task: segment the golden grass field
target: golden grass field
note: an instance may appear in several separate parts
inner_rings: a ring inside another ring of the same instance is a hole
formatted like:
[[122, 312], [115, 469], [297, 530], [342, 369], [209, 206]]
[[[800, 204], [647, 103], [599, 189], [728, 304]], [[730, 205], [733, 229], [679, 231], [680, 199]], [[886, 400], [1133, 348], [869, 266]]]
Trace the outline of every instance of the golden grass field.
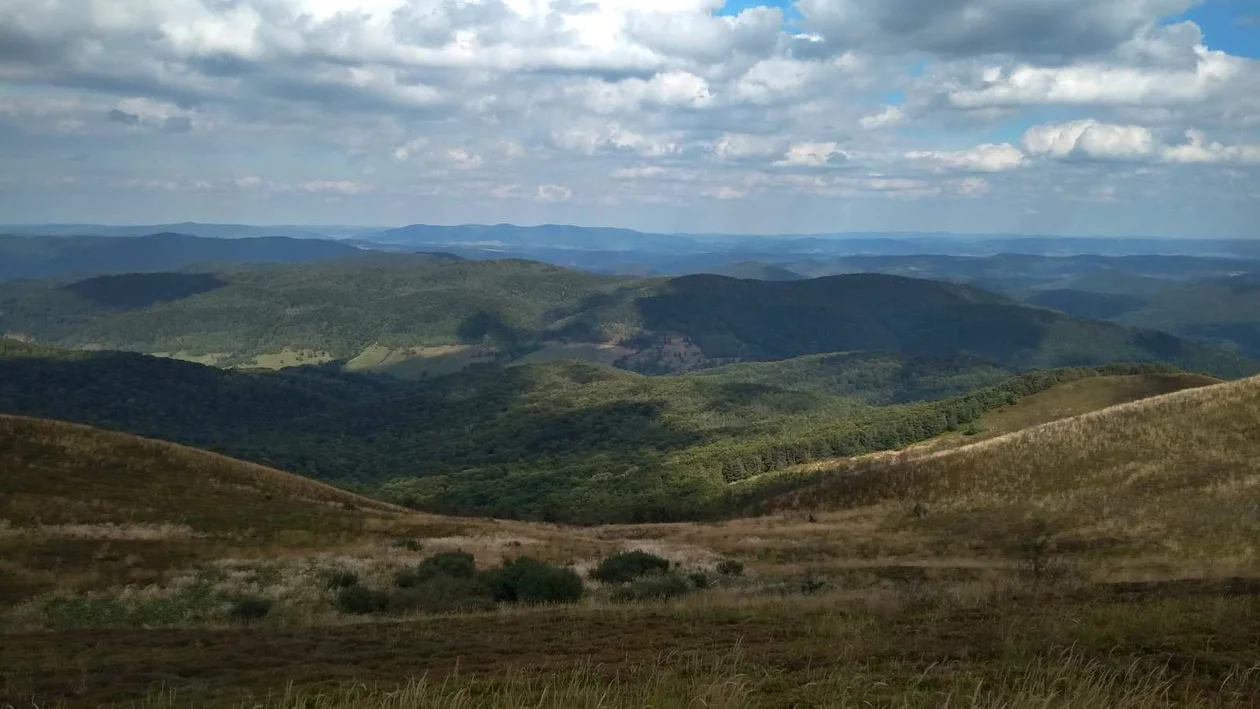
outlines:
[[[774, 497], [765, 516], [714, 523], [577, 528], [416, 514], [290, 475], [187, 448], [61, 423], [0, 416], [0, 706], [474, 707], [1045, 706], [1260, 706], [1260, 486], [1260, 379], [1226, 383], [1154, 375], [1079, 382], [1026, 399], [985, 419], [981, 435], [943, 439], [896, 453], [812, 466], [805, 486]], [[747, 572], [671, 602], [613, 604], [596, 584], [579, 604], [451, 615], [359, 618], [338, 615], [322, 580], [333, 569], [379, 582], [434, 551], [471, 551], [482, 566], [521, 553], [585, 570], [611, 551], [639, 548], [666, 556], [688, 571], [712, 570], [723, 558], [743, 561]], [[218, 598], [246, 593], [275, 600], [274, 612], [251, 625], [233, 621]]]

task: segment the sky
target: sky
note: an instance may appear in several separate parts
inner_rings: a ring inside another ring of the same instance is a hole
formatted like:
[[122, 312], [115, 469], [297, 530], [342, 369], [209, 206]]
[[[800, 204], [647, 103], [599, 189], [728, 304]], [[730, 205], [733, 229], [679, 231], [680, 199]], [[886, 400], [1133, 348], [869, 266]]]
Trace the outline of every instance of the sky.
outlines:
[[671, 232], [773, 233], [887, 231], [1260, 238], [1260, 0], [799, 0], [767, 4], [752, 0], [7, 0], [0, 4], [0, 222], [153, 223], [179, 221], [391, 225], [415, 223], [572, 223]]

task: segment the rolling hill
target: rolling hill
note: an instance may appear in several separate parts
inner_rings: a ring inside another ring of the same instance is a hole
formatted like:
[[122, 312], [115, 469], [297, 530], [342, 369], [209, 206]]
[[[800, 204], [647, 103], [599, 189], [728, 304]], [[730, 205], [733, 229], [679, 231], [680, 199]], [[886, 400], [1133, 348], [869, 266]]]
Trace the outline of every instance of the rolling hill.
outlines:
[[[342, 373], [328, 367], [306, 367], [280, 372], [240, 372], [130, 353], [54, 351], [11, 341], [0, 358], [0, 412], [80, 422], [195, 446], [341, 484], [432, 511], [584, 522], [700, 518], [721, 513], [726, 483], [810, 461], [902, 446], [939, 435], [1026, 395], [1081, 377], [1165, 370], [1153, 365], [1038, 372], [1001, 380], [993, 365], [969, 360], [900, 360], [890, 355], [849, 355], [669, 377], [649, 377], [587, 362], [551, 362], [501, 369], [487, 368], [416, 382]], [[811, 388], [809, 372], [831, 372]]]
[[1257, 372], [1256, 363], [1161, 333], [1076, 319], [967, 286], [883, 275], [864, 274], [772, 283], [713, 276], [650, 279], [599, 276], [523, 261], [466, 262], [439, 255], [380, 255], [320, 264], [201, 273], [125, 275], [74, 282], [25, 282], [0, 285], [0, 333], [65, 347], [131, 350], [226, 366], [278, 367], [337, 361], [359, 370], [380, 368], [417, 374], [454, 369], [446, 361], [505, 364], [548, 347], [580, 344], [601, 346], [592, 356], [643, 373], [665, 373], [744, 361], [766, 361], [845, 351], [877, 351], [928, 357], [979, 356], [1011, 369], [1096, 365], [1122, 361], [1154, 361], [1228, 377]]
[[82, 277], [92, 275], [171, 271], [194, 265], [280, 263], [303, 263], [345, 258], [364, 253], [362, 248], [327, 240], [294, 238], [279, 236], [233, 239], [210, 238], [167, 232], [113, 238], [94, 236], [0, 236], [0, 280]]
[[1169, 554], [1210, 548], [1213, 555], [1247, 553], [1260, 531], [1255, 511], [1260, 504], [1256, 483], [1260, 476], [1256, 429], [1260, 416], [1260, 377], [1183, 390], [1028, 427], [978, 443], [940, 451], [927, 448], [902, 455], [861, 459], [816, 472], [817, 482], [771, 498], [765, 508], [847, 509], [880, 504], [921, 505], [930, 512], [924, 520], [902, 523], [941, 530], [973, 524], [982, 518], [996, 535], [1034, 516], [1063, 538], [1092, 538], [1101, 553], [1160, 549]]

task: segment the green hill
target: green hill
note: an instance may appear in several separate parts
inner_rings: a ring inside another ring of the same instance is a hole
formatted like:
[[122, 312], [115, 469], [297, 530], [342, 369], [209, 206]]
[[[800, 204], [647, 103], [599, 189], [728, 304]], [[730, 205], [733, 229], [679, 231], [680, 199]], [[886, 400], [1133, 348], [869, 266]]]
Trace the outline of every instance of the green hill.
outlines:
[[1257, 364], [1167, 335], [1081, 320], [966, 286], [867, 273], [779, 283], [712, 276], [652, 279], [598, 276], [527, 261], [460, 262], [438, 256], [372, 256], [312, 265], [231, 270], [213, 274], [132, 274], [72, 282], [23, 282], [0, 285], [0, 332], [65, 347], [131, 350], [226, 366], [280, 367], [336, 361], [358, 371], [376, 369], [421, 376], [478, 364], [514, 362], [539, 349], [563, 353], [567, 344], [596, 344], [603, 348], [571, 348], [571, 354], [647, 373], [683, 371], [742, 361], [768, 361], [835, 352], [876, 351], [927, 357], [979, 356], [1011, 369], [1097, 365], [1120, 361], [1154, 361], [1228, 377], [1257, 372]]
[[[995, 381], [994, 365], [911, 360], [898, 364], [892, 356], [850, 355], [774, 365], [750, 366], [702, 374], [654, 378], [586, 362], [552, 362], [501, 369], [488, 368], [417, 382], [342, 373], [331, 367], [306, 367], [278, 372], [241, 372], [128, 353], [57, 352], [12, 342], [0, 360], [0, 412], [79, 422], [195, 446], [361, 490], [434, 511], [584, 522], [700, 518], [721, 513], [728, 482], [810, 461], [897, 447], [942, 434], [1010, 401], [1061, 382], [1095, 375], [1152, 371], [1152, 366], [1061, 370], [1029, 374], [952, 398], [890, 406], [869, 405], [956, 394], [971, 384]], [[789, 373], [829, 369], [834, 376], [812, 388]], [[774, 386], [773, 366], [783, 370], [785, 386]]]
[[1139, 295], [1113, 295], [1090, 288], [1044, 292], [1030, 298], [1028, 302], [1057, 309], [1075, 316], [1105, 319], [1122, 325], [1160, 330], [1214, 347], [1236, 351], [1247, 357], [1260, 357], [1260, 276], [1252, 274], [1220, 279], [1211, 279], [1189, 284], [1167, 284], [1160, 290]]

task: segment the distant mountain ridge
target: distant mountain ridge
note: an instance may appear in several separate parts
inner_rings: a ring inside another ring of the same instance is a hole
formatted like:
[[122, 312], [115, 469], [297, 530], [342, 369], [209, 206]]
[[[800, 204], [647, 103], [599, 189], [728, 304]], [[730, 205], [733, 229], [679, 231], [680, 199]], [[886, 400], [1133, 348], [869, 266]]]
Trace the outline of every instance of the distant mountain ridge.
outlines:
[[447, 255], [367, 254], [351, 259], [295, 266], [272, 266], [219, 272], [213, 281], [191, 274], [166, 278], [120, 276], [73, 284], [23, 282], [0, 285], [0, 331], [64, 347], [117, 349], [174, 355], [220, 365], [283, 366], [335, 361], [368, 371], [415, 361], [461, 360], [464, 364], [506, 364], [541, 351], [548, 359], [579, 357], [649, 373], [663, 373], [745, 361], [764, 361], [843, 351], [879, 351], [927, 357], [976, 356], [1019, 370], [1037, 367], [1090, 366], [1122, 361], [1162, 362], [1227, 377], [1253, 373], [1257, 363], [1160, 333], [1077, 319], [968, 286], [879, 274], [856, 274], [806, 280], [771, 282], [705, 275], [666, 279], [599, 276], [529, 261], [462, 261]]
[[0, 236], [0, 280], [67, 277], [71, 276], [170, 271], [197, 264], [302, 263], [349, 257], [363, 253], [361, 247], [323, 239], [301, 239], [284, 236], [255, 237], [232, 239], [202, 237], [176, 233], [156, 233], [142, 236], [121, 236], [110, 238], [95, 236]]

